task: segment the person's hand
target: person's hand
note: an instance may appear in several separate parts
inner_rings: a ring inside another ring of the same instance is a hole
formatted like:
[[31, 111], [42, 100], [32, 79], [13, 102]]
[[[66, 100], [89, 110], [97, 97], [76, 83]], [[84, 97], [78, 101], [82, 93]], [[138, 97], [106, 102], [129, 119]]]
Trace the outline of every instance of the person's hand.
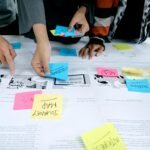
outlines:
[[36, 50], [32, 59], [32, 66], [35, 71], [38, 75], [42, 77], [46, 74], [50, 74], [50, 70], [49, 69], [48, 64], [50, 60], [51, 47], [49, 42], [45, 43], [39, 43], [41, 44], [37, 43], [37, 45]]
[[79, 52], [79, 56], [83, 58], [86, 58], [88, 55], [89, 59], [91, 59], [95, 56], [99, 56], [104, 50], [104, 46], [103, 46], [99, 44], [87, 44], [86, 46], [82, 48]]
[[14, 60], [16, 56], [16, 54], [12, 47], [6, 39], [1, 36], [0, 37], [0, 64], [5, 64], [9, 65], [10, 70], [11, 74], [12, 75], [13, 75], [15, 71], [15, 67]]
[[89, 31], [89, 25], [86, 18], [86, 7], [82, 6], [83, 7], [80, 7], [74, 15], [69, 25], [69, 31], [71, 31], [71, 30], [74, 26], [78, 26], [79, 29], [77, 29], [78, 31], [84, 34]]

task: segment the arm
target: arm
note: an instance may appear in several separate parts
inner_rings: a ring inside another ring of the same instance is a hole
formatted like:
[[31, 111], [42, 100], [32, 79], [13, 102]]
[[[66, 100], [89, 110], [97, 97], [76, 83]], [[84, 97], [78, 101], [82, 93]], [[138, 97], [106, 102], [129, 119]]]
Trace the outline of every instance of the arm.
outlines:
[[37, 42], [36, 50], [32, 60], [32, 66], [38, 75], [43, 76], [47, 72], [49, 72], [48, 64], [50, 59], [50, 53], [51, 49], [47, 31], [46, 27], [45, 10], [43, 0], [18, 0], [19, 19], [20, 31], [20, 33], [26, 33], [31, 31], [32, 28]]
[[50, 61], [50, 57], [51, 47], [48, 37], [46, 27], [46, 25], [42, 24], [34, 24], [33, 26], [33, 30], [36, 38], [37, 44], [35, 53], [32, 60], [32, 66], [35, 71], [36, 71], [39, 76], [44, 76], [46, 72], [48, 75], [50, 72], [48, 65], [49, 61]]
[[32, 28], [34, 24], [38, 24], [38, 23], [42, 24], [46, 24], [45, 14], [43, 0], [18, 0], [18, 7], [19, 23], [19, 28], [20, 34], [24, 34], [25, 33], [30, 32], [30, 31]]
[[80, 51], [80, 56], [84, 58], [88, 53], [90, 58], [91, 58], [94, 56], [94, 52], [96, 56], [98, 56], [103, 52], [105, 48], [104, 43], [107, 38], [108, 34], [109, 34], [110, 26], [113, 20], [116, 8], [117, 8], [118, 4], [119, 1], [117, 0], [97, 0], [96, 3], [95, 17], [95, 21], [94, 25], [91, 29], [90, 36], [90, 40], [88, 44]]
[[79, 31], [80, 32], [84, 34], [89, 31], [90, 27], [93, 22], [92, 15], [94, 11], [93, 10], [94, 6], [92, 5], [94, 4], [93, 1], [94, 0], [77, 0], [78, 9], [72, 19], [69, 26], [70, 28], [70, 29], [74, 27], [76, 25], [80, 28], [78, 29]]

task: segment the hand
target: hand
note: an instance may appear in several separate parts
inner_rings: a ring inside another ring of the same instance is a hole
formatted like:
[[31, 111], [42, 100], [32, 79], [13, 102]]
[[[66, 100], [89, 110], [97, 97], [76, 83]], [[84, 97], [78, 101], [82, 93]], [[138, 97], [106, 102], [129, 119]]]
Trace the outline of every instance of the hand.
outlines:
[[86, 7], [83, 6], [79, 8], [73, 17], [69, 25], [69, 30], [70, 30], [76, 25], [77, 25], [81, 28], [78, 29], [79, 32], [86, 34], [85, 33], [89, 31], [89, 25], [86, 18]]
[[10, 69], [11, 75], [13, 75], [15, 71], [15, 67], [14, 60], [16, 56], [16, 54], [12, 47], [6, 39], [1, 36], [0, 37], [0, 63], [4, 64], [8, 64]]
[[83, 58], [86, 58], [88, 55], [90, 60], [91, 58], [92, 60], [93, 56], [98, 56], [104, 51], [104, 47], [102, 45], [96, 44], [89, 44], [83, 48], [79, 51], [79, 56]]
[[41, 43], [39, 44], [37, 43], [36, 51], [32, 59], [32, 66], [35, 71], [39, 76], [43, 77], [45, 74], [46, 73], [50, 74], [50, 70], [49, 69], [48, 64], [50, 60], [51, 47], [49, 41], [46, 43]]

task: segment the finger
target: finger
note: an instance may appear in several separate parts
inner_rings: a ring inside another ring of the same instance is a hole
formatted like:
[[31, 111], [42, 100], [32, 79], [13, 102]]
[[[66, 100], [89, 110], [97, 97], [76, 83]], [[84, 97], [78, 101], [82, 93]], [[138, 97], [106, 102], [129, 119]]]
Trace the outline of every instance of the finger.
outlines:
[[95, 56], [97, 56], [97, 57], [101, 55], [104, 50], [104, 48], [102, 47], [98, 49]]
[[83, 57], [83, 54], [86, 49], [86, 47], [84, 48], [82, 48], [79, 53], [79, 56], [82, 57]]
[[5, 57], [10, 69], [11, 75], [14, 75], [15, 71], [15, 65], [13, 59], [9, 53], [8, 54], [7, 52]]
[[48, 66], [48, 63], [46, 61], [43, 66], [44, 72], [45, 73], [50, 74], [50, 70]]
[[69, 26], [69, 31], [71, 31], [74, 26], [75, 26], [76, 22], [77, 21], [73, 18], [70, 23]]
[[10, 53], [13, 59], [18, 55], [16, 53], [10, 44], [9, 51], [10, 49]]
[[0, 60], [1, 64], [5, 64], [3, 65], [7, 64], [7, 62], [4, 56], [0, 56]]
[[89, 48], [87, 47], [86, 47], [82, 54], [82, 58], [86, 58], [86, 56], [87, 56], [89, 52]]
[[86, 25], [82, 25], [80, 29], [79, 28], [79, 32], [84, 33], [84, 34], [89, 31], [89, 27]]
[[35, 71], [39, 76], [43, 77], [44, 75], [44, 71], [43, 68], [42, 70], [40, 66], [39, 68], [36, 64], [32, 64], [32, 66]]
[[95, 49], [89, 49], [89, 59], [92, 59], [93, 58]]
[[80, 58], [84, 49], [83, 47], [82, 49], [80, 49], [79, 54]]

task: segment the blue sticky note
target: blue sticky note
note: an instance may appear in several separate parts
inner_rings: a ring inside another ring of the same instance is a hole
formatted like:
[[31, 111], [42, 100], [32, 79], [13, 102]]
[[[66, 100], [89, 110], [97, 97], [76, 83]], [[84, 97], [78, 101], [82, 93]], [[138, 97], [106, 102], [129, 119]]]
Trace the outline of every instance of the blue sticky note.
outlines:
[[68, 80], [68, 64], [66, 63], [51, 63], [50, 65], [49, 63], [50, 73], [49, 77], [58, 79], [63, 80]]
[[11, 44], [14, 50], [15, 49], [21, 49], [22, 44], [19, 42], [13, 42], [15, 43], [11, 43]]
[[71, 31], [67, 31], [70, 29], [68, 27], [62, 26], [57, 25], [55, 30], [55, 34], [61, 34], [59, 35], [64, 34], [65, 37], [74, 36], [76, 35], [74, 27]]
[[141, 92], [145, 92], [146, 93], [150, 92], [150, 85], [148, 80], [146, 79], [126, 79], [126, 84], [129, 91]]
[[76, 49], [65, 48], [61, 48], [60, 51], [60, 55], [63, 56], [77, 56], [77, 54]]

